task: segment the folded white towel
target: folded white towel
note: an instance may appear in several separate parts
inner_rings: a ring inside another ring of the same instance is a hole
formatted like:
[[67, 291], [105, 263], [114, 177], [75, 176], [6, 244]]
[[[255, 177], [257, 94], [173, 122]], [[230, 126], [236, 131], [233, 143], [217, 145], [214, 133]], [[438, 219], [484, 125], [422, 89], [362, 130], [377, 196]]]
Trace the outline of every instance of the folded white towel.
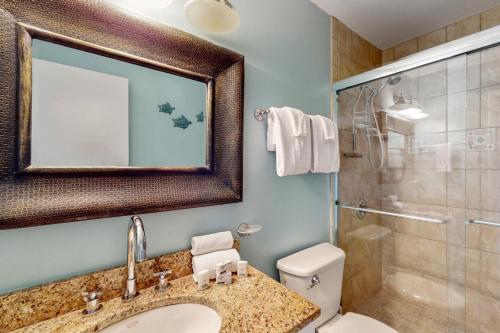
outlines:
[[275, 116], [274, 116], [276, 108], [271, 107], [268, 114], [267, 121], [267, 150], [270, 151], [276, 151], [276, 143], [274, 135], [275, 129], [275, 119], [274, 121]]
[[276, 169], [279, 176], [283, 176], [301, 174], [310, 172], [311, 166], [311, 141], [310, 120], [302, 111], [289, 107], [271, 108], [268, 117], [267, 149], [270, 151], [276, 151]]
[[231, 272], [236, 272], [237, 262], [241, 259], [239, 254], [236, 249], [228, 249], [230, 250], [225, 250], [213, 252], [193, 257], [192, 259], [193, 277], [196, 283], [197, 281], [197, 273], [205, 269], [209, 271], [209, 275], [210, 279], [215, 279], [215, 273], [216, 265], [223, 262], [227, 261], [231, 261], [230, 268]]
[[230, 231], [216, 233], [200, 236], [192, 237], [191, 242], [191, 253], [193, 256], [205, 254], [211, 252], [222, 250], [232, 249], [234, 244], [234, 239]]
[[312, 130], [313, 161], [311, 171], [315, 173], [327, 173], [338, 172], [340, 166], [339, 143], [336, 124], [331, 119], [318, 115], [312, 115], [314, 116], [309, 116], [311, 120]]

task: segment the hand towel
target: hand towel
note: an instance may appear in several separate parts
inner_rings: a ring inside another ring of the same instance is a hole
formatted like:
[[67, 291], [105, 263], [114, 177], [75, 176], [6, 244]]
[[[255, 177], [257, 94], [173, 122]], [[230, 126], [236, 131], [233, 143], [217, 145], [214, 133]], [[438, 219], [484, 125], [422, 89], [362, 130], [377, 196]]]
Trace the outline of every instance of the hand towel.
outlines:
[[200, 236], [192, 237], [191, 242], [191, 254], [194, 256], [205, 254], [211, 252], [222, 250], [232, 249], [234, 244], [234, 239], [230, 231], [216, 233]]
[[215, 273], [216, 265], [225, 261], [229, 260], [231, 263], [230, 268], [231, 272], [236, 272], [237, 262], [241, 259], [239, 254], [236, 249], [228, 249], [230, 250], [225, 250], [213, 252], [193, 257], [192, 259], [193, 277], [194, 281], [197, 282], [197, 273], [205, 269], [209, 271], [209, 275], [210, 279], [215, 279]]
[[279, 177], [307, 173], [311, 170], [311, 141], [310, 120], [302, 111], [289, 107], [271, 108], [268, 118], [268, 140], [267, 147], [269, 151], [276, 150], [276, 169]]
[[266, 146], [268, 151], [276, 151], [276, 143], [274, 135], [275, 127], [275, 115], [274, 115], [276, 108], [272, 107], [271, 107], [268, 114], [267, 119], [267, 142]]
[[339, 144], [337, 129], [336, 125], [331, 119], [318, 115], [312, 115], [314, 116], [309, 116], [311, 120], [312, 132], [312, 154], [313, 158], [311, 171], [314, 173], [327, 173], [338, 172], [340, 167]]

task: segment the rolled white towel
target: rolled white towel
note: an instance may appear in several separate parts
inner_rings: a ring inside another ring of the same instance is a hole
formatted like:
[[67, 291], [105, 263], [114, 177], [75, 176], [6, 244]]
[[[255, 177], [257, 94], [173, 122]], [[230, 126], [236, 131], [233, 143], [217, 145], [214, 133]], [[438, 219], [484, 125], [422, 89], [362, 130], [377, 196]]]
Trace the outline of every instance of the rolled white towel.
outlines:
[[231, 272], [236, 272], [237, 266], [237, 262], [241, 259], [239, 254], [236, 249], [228, 249], [230, 250], [225, 250], [213, 252], [193, 257], [192, 261], [193, 275], [195, 282], [197, 282], [197, 273], [205, 269], [209, 271], [209, 275], [210, 279], [215, 279], [215, 271], [217, 263], [222, 263], [226, 261], [231, 261], [230, 268]]
[[226, 232], [221, 232], [207, 235], [192, 237], [191, 242], [191, 255], [195, 256], [221, 250], [225, 250], [233, 248], [234, 243], [234, 239], [230, 231], [224, 231]]

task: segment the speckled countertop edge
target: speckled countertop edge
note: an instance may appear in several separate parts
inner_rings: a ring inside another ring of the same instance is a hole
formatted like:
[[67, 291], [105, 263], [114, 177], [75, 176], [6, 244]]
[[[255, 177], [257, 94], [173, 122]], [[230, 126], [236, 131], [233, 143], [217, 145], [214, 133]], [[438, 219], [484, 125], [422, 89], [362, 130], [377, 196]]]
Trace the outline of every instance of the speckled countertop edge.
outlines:
[[171, 281], [172, 287], [165, 292], [157, 292], [153, 287], [142, 290], [139, 298], [131, 302], [124, 302], [118, 297], [103, 303], [103, 309], [95, 314], [85, 316], [78, 310], [16, 330], [17, 333], [45, 333], [49, 332], [66, 333], [82, 333], [95, 332], [136, 314], [163, 306], [184, 303], [194, 303], [206, 305], [215, 310], [222, 319], [221, 333], [245, 332], [274, 333], [291, 333], [299, 331], [320, 315], [320, 308], [309, 302], [299, 295], [254, 268], [250, 266], [248, 278], [238, 278], [233, 275], [233, 284], [229, 286], [215, 286], [212, 281], [210, 288], [202, 291], [198, 291], [191, 275]]

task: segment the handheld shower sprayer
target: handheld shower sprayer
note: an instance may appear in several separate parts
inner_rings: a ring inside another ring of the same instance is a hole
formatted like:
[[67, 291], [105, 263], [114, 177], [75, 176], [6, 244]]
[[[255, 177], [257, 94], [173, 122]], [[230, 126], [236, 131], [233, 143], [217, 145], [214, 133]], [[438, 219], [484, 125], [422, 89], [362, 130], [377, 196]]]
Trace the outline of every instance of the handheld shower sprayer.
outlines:
[[[357, 139], [358, 129], [363, 129], [368, 143], [368, 157], [373, 168], [378, 169], [382, 169], [385, 160], [384, 143], [374, 107], [374, 98], [378, 95], [385, 89], [387, 85], [393, 86], [401, 81], [401, 76], [392, 76], [385, 81], [380, 88], [376, 89], [366, 85], [361, 85], [361, 91], [355, 103], [353, 110], [352, 135], [352, 145], [353, 153], [343, 155], [347, 157], [362, 157], [362, 155], [357, 152]], [[379, 164], [375, 164], [372, 152], [372, 144], [371, 139], [373, 136], [377, 137], [380, 149], [380, 153]], [[365, 110], [357, 111], [359, 102], [364, 94], [365, 96]]]

